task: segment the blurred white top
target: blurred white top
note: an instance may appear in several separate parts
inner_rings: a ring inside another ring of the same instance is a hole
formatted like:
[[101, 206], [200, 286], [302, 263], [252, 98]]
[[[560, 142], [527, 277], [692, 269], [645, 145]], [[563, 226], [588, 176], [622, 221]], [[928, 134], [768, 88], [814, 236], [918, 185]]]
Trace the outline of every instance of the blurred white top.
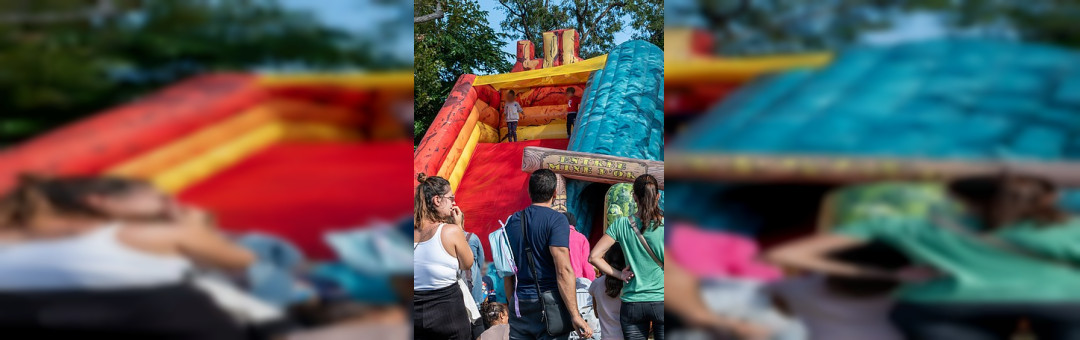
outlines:
[[849, 340], [871, 339], [882, 340], [900, 340], [904, 337], [894, 328], [889, 319], [888, 314], [894, 303], [893, 298], [887, 294], [879, 297], [858, 298], [846, 297], [831, 293], [827, 288], [825, 277], [821, 275], [810, 275], [802, 277], [787, 279], [773, 284], [772, 290], [781, 296], [794, 313], [802, 318], [810, 333], [810, 339]]
[[123, 244], [117, 238], [119, 224], [112, 224], [78, 236], [62, 239], [0, 244], [0, 291], [13, 291], [77, 289], [103, 289], [153, 286], [181, 282], [193, 266], [187, 259], [177, 256], [170, 256], [146, 253]]
[[440, 224], [435, 233], [429, 240], [414, 244], [413, 260], [414, 272], [414, 290], [419, 291], [433, 290], [447, 287], [457, 282], [458, 261], [445, 250], [441, 237], [441, 233], [445, 224]]

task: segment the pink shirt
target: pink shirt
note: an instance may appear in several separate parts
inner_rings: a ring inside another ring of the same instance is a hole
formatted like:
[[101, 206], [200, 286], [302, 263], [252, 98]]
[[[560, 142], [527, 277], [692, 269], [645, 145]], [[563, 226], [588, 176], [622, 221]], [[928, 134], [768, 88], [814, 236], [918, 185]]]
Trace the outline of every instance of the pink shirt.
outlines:
[[759, 248], [754, 240], [737, 234], [720, 231], [705, 230], [692, 225], [682, 224], [670, 229], [669, 238], [671, 244], [678, 244], [682, 247], [672, 247], [670, 252], [676, 261], [697, 277], [742, 278], [768, 282], [782, 278], [782, 274], [780, 270], [770, 265], [760, 262], [757, 258], [759, 254]]
[[582, 233], [578, 232], [574, 226], [570, 226], [571, 230], [569, 241], [570, 260], [576, 277], [585, 278], [591, 281], [596, 279], [596, 273], [592, 265], [587, 261], [590, 253], [590, 246], [587, 238]]

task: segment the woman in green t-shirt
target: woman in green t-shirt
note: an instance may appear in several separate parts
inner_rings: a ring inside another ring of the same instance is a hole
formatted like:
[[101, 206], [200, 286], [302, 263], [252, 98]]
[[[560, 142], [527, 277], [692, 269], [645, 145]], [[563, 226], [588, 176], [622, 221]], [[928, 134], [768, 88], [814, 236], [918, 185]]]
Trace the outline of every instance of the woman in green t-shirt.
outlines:
[[[908, 339], [1007, 339], [1014, 333], [1021, 318], [1027, 319], [1038, 339], [1080, 339], [1080, 223], [1072, 220], [1056, 206], [1057, 189], [1051, 182], [1037, 177], [1010, 175], [961, 179], [949, 183], [948, 192], [965, 207], [965, 213], [948, 215], [940, 213], [918, 218], [890, 217], [873, 218], [835, 229], [832, 233], [822, 234], [781, 246], [769, 254], [770, 260], [786, 266], [840, 276], [894, 279], [903, 282], [891, 317]], [[830, 254], [872, 241], [882, 241], [899, 249], [919, 265], [893, 271], [861, 266], [834, 260]]]
[[[647, 174], [637, 177], [633, 185], [632, 195], [638, 211], [629, 218], [619, 218], [612, 222], [602, 237], [590, 253], [590, 262], [607, 276], [617, 278], [627, 283], [623, 288], [621, 298], [620, 322], [624, 338], [628, 340], [647, 339], [651, 325], [654, 340], [664, 340], [664, 274], [663, 270], [664, 238], [664, 227], [663, 212], [659, 204], [659, 183], [653, 176]], [[623, 271], [617, 271], [602, 257], [616, 242], [620, 244], [628, 265]]]

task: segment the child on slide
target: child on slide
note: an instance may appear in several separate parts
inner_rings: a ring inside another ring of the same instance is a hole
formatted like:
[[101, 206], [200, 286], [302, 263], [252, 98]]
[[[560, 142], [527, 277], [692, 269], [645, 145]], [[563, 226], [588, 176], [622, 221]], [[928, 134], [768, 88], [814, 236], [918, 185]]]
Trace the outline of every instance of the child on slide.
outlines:
[[517, 142], [518, 140], [516, 131], [519, 118], [523, 110], [519, 103], [516, 101], [515, 92], [513, 90], [509, 91], [504, 104], [504, 111], [507, 124], [507, 139], [512, 142]]

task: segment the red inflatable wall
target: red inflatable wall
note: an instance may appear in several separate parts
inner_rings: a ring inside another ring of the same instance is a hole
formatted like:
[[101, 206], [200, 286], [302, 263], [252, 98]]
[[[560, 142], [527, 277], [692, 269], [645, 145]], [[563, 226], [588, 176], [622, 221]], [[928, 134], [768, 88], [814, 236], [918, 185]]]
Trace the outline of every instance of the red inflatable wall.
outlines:
[[[477, 99], [477, 93], [472, 84], [476, 77], [475, 75], [467, 74], [461, 76], [451, 91], [444, 105], [428, 129], [426, 134], [414, 153], [414, 172], [418, 173], [422, 172], [428, 175], [435, 175], [461, 131]], [[418, 182], [413, 180], [414, 188]]]
[[134, 102], [64, 127], [0, 153], [0, 193], [10, 189], [19, 173], [32, 172], [51, 174], [96, 174], [115, 164], [152, 149], [244, 109], [263, 99], [265, 95], [253, 81], [253, 76], [240, 74], [216, 74], [193, 78]]

